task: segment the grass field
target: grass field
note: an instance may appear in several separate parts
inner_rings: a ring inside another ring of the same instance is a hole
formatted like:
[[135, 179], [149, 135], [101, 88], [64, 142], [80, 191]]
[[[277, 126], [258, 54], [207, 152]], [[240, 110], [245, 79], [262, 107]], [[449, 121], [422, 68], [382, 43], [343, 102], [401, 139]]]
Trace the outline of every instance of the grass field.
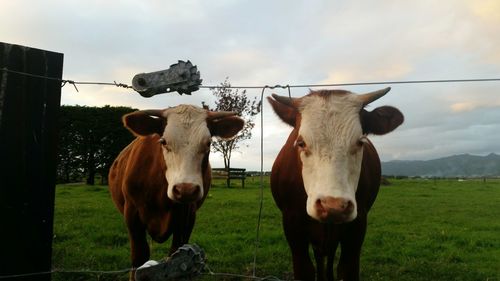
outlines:
[[[382, 187], [377, 200], [369, 216], [369, 226], [363, 249], [361, 264], [361, 276], [363, 280], [500, 280], [500, 181], [483, 181], [425, 180], [394, 180], [391, 185]], [[114, 270], [129, 268], [129, 250], [128, 239], [122, 217], [115, 208], [105, 186], [59, 185], [56, 191], [56, 199], [53, 262], [54, 269], [67, 270]], [[190, 242], [199, 244], [206, 252], [208, 265], [212, 271], [248, 275], [252, 273], [257, 220], [259, 207], [259, 178], [247, 179], [245, 189], [237, 188], [228, 189], [223, 187], [223, 183], [216, 181], [205, 203], [198, 213], [196, 225]], [[256, 276], [262, 277], [271, 275], [284, 279], [292, 278], [291, 259], [281, 226], [281, 216], [272, 199], [266, 178]], [[127, 280], [129, 274], [57, 273], [52, 276], [56, 280]], [[152, 243], [152, 259], [161, 259], [168, 250], [170, 242], [163, 244]], [[241, 280], [237, 278], [216, 276], [204, 276], [203, 280]]]

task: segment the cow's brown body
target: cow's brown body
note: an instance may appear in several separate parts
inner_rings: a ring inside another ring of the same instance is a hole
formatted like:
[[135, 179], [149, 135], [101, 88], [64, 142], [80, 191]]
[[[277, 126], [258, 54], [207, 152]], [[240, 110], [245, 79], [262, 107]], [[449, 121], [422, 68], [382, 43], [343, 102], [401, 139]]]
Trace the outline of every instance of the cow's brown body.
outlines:
[[367, 214], [375, 200], [379, 189], [381, 171], [379, 158], [375, 149], [371, 143], [365, 144], [360, 178], [356, 196], [358, 204], [358, 217], [353, 221], [345, 224], [321, 223], [309, 217], [306, 211], [306, 202], [307, 196], [304, 189], [301, 171], [301, 164], [297, 151], [292, 144], [297, 137], [297, 131], [293, 130], [274, 163], [271, 176], [272, 193], [275, 201], [282, 213], [283, 225], [286, 237], [292, 252], [294, 275], [301, 280], [313, 280], [316, 273], [309, 254], [309, 246], [312, 245], [316, 262], [317, 280], [331, 280], [333, 276], [333, 265], [336, 248], [341, 245], [341, 253], [337, 271], [339, 280], [357, 280], [359, 272], [359, 261], [361, 248], [366, 230], [367, 220]]
[[194, 224], [196, 212], [203, 202], [210, 187], [211, 173], [207, 155], [202, 164], [204, 192], [203, 200], [187, 204], [174, 203], [167, 195], [167, 182], [165, 175], [166, 165], [158, 142], [160, 137], [156, 135], [143, 137], [138, 137], [122, 151], [115, 161], [109, 173], [109, 183], [111, 195], [116, 206], [124, 216], [128, 228], [131, 245], [131, 255], [133, 267], [138, 267], [149, 259], [149, 249], [146, 239], [146, 230], [156, 242], [161, 243], [165, 241], [173, 234], [171, 253], [179, 247], [188, 242]]
[[[123, 150], [116, 159], [109, 172], [109, 184], [112, 198], [117, 208], [124, 216], [130, 239], [132, 267], [138, 268], [150, 259], [150, 252], [146, 237], [147, 233], [157, 242], [161, 243], [173, 236], [170, 253], [176, 251], [179, 247], [188, 242], [194, 225], [196, 212], [208, 194], [211, 182], [211, 172], [209, 157], [212, 137], [230, 138], [236, 135], [243, 127], [244, 121], [233, 112], [214, 112], [190, 105], [178, 105], [178, 106], [160, 110], [141, 110], [123, 116], [123, 123], [137, 138]], [[134, 280], [134, 270], [130, 278]]]
[[[382, 135], [390, 132], [402, 124], [404, 117], [398, 109], [388, 106], [379, 107], [370, 112], [365, 110], [364, 107], [387, 93], [391, 88], [388, 88], [359, 96], [343, 90], [330, 90], [314, 91], [301, 98], [291, 98], [274, 95], [268, 99], [278, 117], [294, 128], [273, 164], [271, 179], [271, 189], [275, 202], [282, 213], [284, 232], [292, 253], [294, 277], [299, 280], [334, 280], [334, 259], [336, 250], [340, 245], [340, 256], [337, 268], [337, 280], [352, 281], [359, 280], [360, 255], [367, 225], [367, 215], [376, 198], [379, 188], [381, 176], [381, 167], [379, 157], [373, 145], [366, 136], [370, 134]], [[309, 255], [309, 246], [312, 246], [316, 262], [315, 268]]]
[[146, 230], [157, 243], [165, 242], [173, 233], [173, 238], [171, 252], [188, 242], [193, 227], [197, 209], [201, 206], [210, 188], [211, 172], [207, 157], [203, 162], [203, 186], [206, 191], [202, 200], [188, 204], [177, 204], [168, 198], [166, 186], [168, 185], [165, 175], [166, 165], [162, 155], [161, 148], [158, 144], [159, 135], [153, 135], [145, 137], [139, 137], [123, 150], [113, 164], [109, 176], [109, 183], [111, 195], [116, 206], [124, 216], [131, 239], [132, 262], [134, 266], [140, 266], [149, 259], [149, 248], [146, 241]]

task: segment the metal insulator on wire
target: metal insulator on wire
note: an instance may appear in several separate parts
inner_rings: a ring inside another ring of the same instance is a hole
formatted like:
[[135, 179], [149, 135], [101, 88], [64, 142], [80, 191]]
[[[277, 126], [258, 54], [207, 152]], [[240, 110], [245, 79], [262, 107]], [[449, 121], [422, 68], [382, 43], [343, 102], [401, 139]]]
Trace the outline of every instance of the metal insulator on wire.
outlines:
[[205, 267], [205, 253], [197, 244], [186, 244], [182, 246], [166, 260], [158, 262], [156, 261], [149, 261], [144, 265], [138, 268], [135, 274], [135, 279], [138, 281], [154, 281], [177, 280], [190, 280], [194, 277], [200, 275]]
[[150, 97], [159, 94], [177, 91], [180, 95], [184, 94], [190, 95], [193, 92], [198, 90], [202, 82], [200, 78], [200, 73], [197, 69], [189, 60], [186, 62], [179, 60], [177, 64], [172, 64], [169, 69], [147, 73], [141, 73], [134, 76], [132, 82], [132, 88], [144, 97]]

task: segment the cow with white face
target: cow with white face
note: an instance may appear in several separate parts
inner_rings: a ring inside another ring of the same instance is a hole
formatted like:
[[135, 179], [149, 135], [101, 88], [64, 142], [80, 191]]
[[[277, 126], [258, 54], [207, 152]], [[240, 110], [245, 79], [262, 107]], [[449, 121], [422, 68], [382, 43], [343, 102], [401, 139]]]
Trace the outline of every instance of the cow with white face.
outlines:
[[122, 151], [116, 159], [109, 172], [110, 191], [114, 202], [120, 212], [124, 215], [130, 237], [132, 266], [139, 267], [149, 259], [149, 248], [146, 238], [146, 232], [157, 242], [162, 243], [173, 234], [171, 253], [188, 241], [194, 224], [196, 212], [206, 198], [211, 182], [211, 170], [209, 162], [209, 155], [212, 137], [231, 138], [243, 128], [244, 121], [233, 112], [214, 112], [190, 105], [181, 105], [163, 110], [144, 110], [131, 113], [123, 116], [123, 124], [138, 137]]
[[[391, 88], [387, 88], [367, 94], [358, 95], [342, 90], [332, 90], [312, 91], [309, 95], [299, 98], [292, 98], [275, 95], [268, 99], [277, 115], [285, 122], [293, 127], [291, 134], [276, 159], [272, 169], [271, 180], [271, 188], [275, 201], [282, 212], [285, 234], [292, 250], [295, 279], [306, 280], [314, 280], [315, 272], [308, 255], [308, 245], [312, 243], [317, 263], [317, 277], [319, 281], [326, 277], [326, 272], [331, 272], [329, 278], [333, 279], [333, 262], [334, 252], [339, 242], [343, 245], [338, 269], [339, 279], [356, 280], [359, 276], [359, 255], [366, 227], [366, 216], [377, 195], [381, 175], [379, 158], [374, 147], [367, 137], [368, 134], [386, 134], [400, 125], [404, 119], [400, 111], [393, 107], [385, 106], [377, 108], [370, 112], [364, 109], [367, 105], [386, 94]], [[329, 261], [326, 271], [323, 260], [326, 255]]]

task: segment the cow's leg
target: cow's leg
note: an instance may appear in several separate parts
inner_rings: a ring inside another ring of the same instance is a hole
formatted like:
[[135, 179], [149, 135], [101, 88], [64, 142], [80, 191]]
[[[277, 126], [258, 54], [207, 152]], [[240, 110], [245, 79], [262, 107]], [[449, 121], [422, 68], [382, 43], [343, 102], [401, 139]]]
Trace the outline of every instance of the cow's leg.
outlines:
[[173, 235], [171, 247], [169, 252], [169, 256], [175, 252], [180, 247], [188, 242], [194, 226], [196, 215], [196, 209], [195, 205], [191, 204], [192, 205], [180, 205], [177, 209], [177, 214], [174, 214], [173, 223], [174, 230], [173, 231]]
[[[131, 256], [132, 266], [136, 268], [142, 265], [149, 260], [150, 255], [150, 251], [149, 246], [147, 242], [146, 235], [146, 227], [141, 221], [138, 214], [137, 210], [132, 206], [125, 204], [125, 210], [124, 215], [128, 230], [130, 243], [131, 252]], [[132, 270], [130, 276], [130, 280], [134, 280], [135, 270]]]
[[295, 216], [290, 213], [285, 214], [287, 215], [283, 215], [283, 220], [284, 232], [288, 243], [292, 253], [294, 276], [294, 280], [301, 280], [305, 281], [310, 280], [314, 280], [315, 274], [315, 270], [309, 255], [309, 245], [306, 221], [299, 216]]
[[326, 279], [325, 262], [325, 258], [324, 249], [321, 249], [317, 247], [313, 247], [314, 256], [316, 261], [316, 280], [319, 281], [325, 281]]
[[355, 281], [359, 280], [359, 264], [361, 249], [365, 235], [366, 231], [366, 217], [358, 217], [356, 220], [346, 225], [344, 231], [346, 231], [343, 236], [341, 242], [341, 253], [338, 268], [338, 279], [346, 281]]
[[338, 246], [338, 240], [334, 240], [333, 243], [332, 247], [328, 249], [327, 258], [326, 273], [326, 277], [328, 281], [333, 281], [334, 279], [334, 266], [335, 256], [336, 250]]
[[335, 253], [339, 244], [338, 234], [335, 231], [335, 226], [331, 224], [319, 224], [317, 229], [315, 231], [319, 236], [319, 240], [316, 245], [313, 246], [314, 254], [316, 261], [316, 270], [317, 280], [325, 280], [332, 281], [334, 280], [333, 269], [333, 264], [335, 260]]

